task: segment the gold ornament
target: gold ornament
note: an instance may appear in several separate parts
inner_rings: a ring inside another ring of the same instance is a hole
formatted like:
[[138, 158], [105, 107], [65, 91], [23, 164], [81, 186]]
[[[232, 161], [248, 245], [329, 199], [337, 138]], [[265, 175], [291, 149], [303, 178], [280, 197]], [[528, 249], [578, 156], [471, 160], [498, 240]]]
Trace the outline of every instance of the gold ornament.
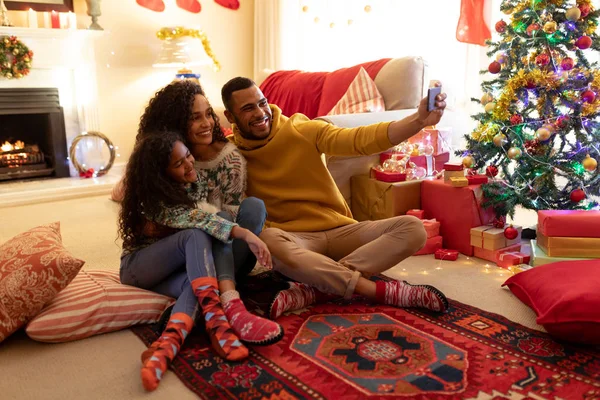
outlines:
[[579, 8], [577, 7], [573, 7], [569, 9], [568, 9], [565, 14], [566, 18], [571, 21], [575, 21], [579, 20], [581, 16], [581, 12]]
[[12, 53], [13, 53], [13, 55], [17, 56], [19, 54], [19, 50], [18, 49], [14, 49]]
[[540, 127], [536, 132], [536, 137], [538, 141], [543, 142], [548, 140], [551, 136], [551, 131], [545, 127]]
[[492, 94], [488, 93], [484, 93], [484, 94], [481, 98], [481, 104], [485, 106], [488, 103], [494, 100]]
[[370, 5], [366, 5], [364, 8], [364, 11], [367, 13], [371, 12], [372, 8]]
[[505, 15], [509, 15], [512, 14], [513, 10], [512, 8], [507, 8], [509, 9], [506, 9], [502, 11]]
[[462, 162], [463, 166], [467, 168], [471, 168], [475, 165], [475, 161], [473, 157], [471, 156], [467, 156], [463, 158]]
[[596, 170], [598, 165], [597, 161], [588, 154], [582, 163], [583, 166], [587, 171], [592, 172]]
[[4, 42], [5, 45], [8, 45], [10, 42], [8, 38], [5, 38], [3, 42]]
[[302, 7], [302, 11], [304, 12], [308, 12], [309, 8], [306, 4], [305, 6]]
[[548, 21], [550, 22], [546, 22], [543, 27], [543, 31], [548, 34], [551, 34], [557, 31], [557, 25], [555, 21]]
[[494, 102], [490, 102], [486, 104], [484, 108], [485, 110], [485, 112], [489, 114], [493, 112], [496, 106], [496, 103]]
[[493, 142], [495, 146], [500, 147], [504, 146], [507, 142], [507, 138], [505, 134], [499, 133], [493, 137]]
[[522, 153], [521, 149], [517, 147], [511, 147], [508, 151], [507, 156], [508, 154], [508, 158], [513, 159], [517, 159], [521, 157]]
[[13, 78], [12, 77], [12, 73], [7, 73], [5, 76], [9, 79]]
[[23, 77], [24, 76], [20, 73], [16, 73], [15, 76], [15, 77], [19, 79]]

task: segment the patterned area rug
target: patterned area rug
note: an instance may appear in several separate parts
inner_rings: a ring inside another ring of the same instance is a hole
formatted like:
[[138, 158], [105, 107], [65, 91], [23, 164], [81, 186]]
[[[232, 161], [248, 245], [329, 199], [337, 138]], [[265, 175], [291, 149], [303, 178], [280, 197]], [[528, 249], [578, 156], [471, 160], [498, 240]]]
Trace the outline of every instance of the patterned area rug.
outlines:
[[[452, 300], [448, 314], [440, 315], [416, 310], [366, 304], [361, 298], [319, 305], [283, 316], [278, 320], [285, 329], [285, 338], [272, 346], [252, 348], [250, 358], [240, 363], [226, 363], [212, 351], [202, 326], [195, 328], [171, 368], [186, 385], [202, 399], [383, 399], [398, 398], [431, 399], [600, 399], [600, 349], [586, 348], [555, 342], [545, 334], [513, 323], [504, 318]], [[245, 287], [248, 308], [264, 312], [275, 292], [288, 284], [271, 273], [265, 273], [251, 278]], [[159, 326], [140, 326], [132, 330], [148, 345], [157, 338]]]

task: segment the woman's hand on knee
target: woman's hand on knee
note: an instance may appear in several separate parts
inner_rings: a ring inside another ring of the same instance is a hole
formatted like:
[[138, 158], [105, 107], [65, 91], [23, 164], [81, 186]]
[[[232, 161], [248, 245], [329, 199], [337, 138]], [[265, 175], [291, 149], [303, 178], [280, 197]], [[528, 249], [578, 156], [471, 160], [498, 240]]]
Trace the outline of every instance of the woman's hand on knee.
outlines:
[[243, 240], [248, 244], [249, 248], [256, 257], [260, 264], [268, 268], [272, 268], [272, 264], [271, 255], [267, 245], [258, 237], [255, 234], [248, 230], [240, 227], [236, 225], [232, 230], [232, 237]]

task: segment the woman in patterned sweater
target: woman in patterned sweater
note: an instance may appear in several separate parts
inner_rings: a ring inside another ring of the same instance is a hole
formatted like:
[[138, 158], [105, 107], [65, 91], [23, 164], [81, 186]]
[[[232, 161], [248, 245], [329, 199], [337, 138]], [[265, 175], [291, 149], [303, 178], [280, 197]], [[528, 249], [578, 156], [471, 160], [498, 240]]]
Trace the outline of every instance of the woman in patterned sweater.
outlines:
[[[248, 350], [242, 344], [229, 322], [242, 319], [248, 314], [239, 300], [239, 304], [225, 304], [225, 312], [221, 305], [212, 250], [214, 240], [228, 245], [233, 239], [244, 241], [262, 264], [268, 267], [271, 263], [268, 248], [256, 235], [234, 223], [197, 207], [205, 192], [194, 166], [194, 159], [177, 133], [161, 132], [160, 134], [148, 135], [138, 140], [128, 163], [123, 183], [123, 195], [119, 220], [119, 233], [123, 240], [123, 254], [121, 260], [121, 279], [123, 283], [165, 294], [172, 294], [175, 282], [181, 282], [178, 276], [182, 272], [186, 275], [171, 316], [163, 333], [142, 355], [142, 380], [146, 390], [154, 390], [194, 324], [194, 315], [198, 305], [202, 308], [206, 328], [214, 348], [223, 357], [229, 360], [239, 360], [248, 356]], [[283, 336], [283, 329], [272, 321], [265, 320], [270, 325], [255, 327], [250, 320], [242, 330], [262, 332], [264, 344], [275, 342]], [[148, 221], [170, 229], [173, 233], [162, 238], [147, 234], [145, 227]], [[238, 308], [233, 316], [228, 311], [232, 308]]]

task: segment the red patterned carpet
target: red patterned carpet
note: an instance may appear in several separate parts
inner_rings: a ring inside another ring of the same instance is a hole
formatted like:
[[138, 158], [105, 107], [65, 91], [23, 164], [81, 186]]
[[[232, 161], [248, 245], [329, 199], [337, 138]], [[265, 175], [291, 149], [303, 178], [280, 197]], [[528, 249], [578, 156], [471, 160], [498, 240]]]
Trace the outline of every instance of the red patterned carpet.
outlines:
[[[187, 386], [201, 398], [258, 399], [383, 399], [398, 398], [431, 399], [600, 399], [600, 349], [579, 347], [553, 341], [547, 335], [513, 323], [505, 318], [453, 301], [448, 313], [440, 315], [414, 310], [367, 304], [358, 299], [314, 306], [304, 312], [283, 316], [278, 320], [285, 329], [285, 337], [275, 345], [252, 348], [250, 358], [241, 363], [226, 363], [213, 352], [201, 327], [195, 328], [171, 368]], [[273, 283], [270, 274], [253, 278], [246, 290], [252, 307], [265, 308], [275, 289], [285, 284], [280, 281]], [[151, 325], [132, 329], [147, 345], [156, 339], [157, 333]]]

